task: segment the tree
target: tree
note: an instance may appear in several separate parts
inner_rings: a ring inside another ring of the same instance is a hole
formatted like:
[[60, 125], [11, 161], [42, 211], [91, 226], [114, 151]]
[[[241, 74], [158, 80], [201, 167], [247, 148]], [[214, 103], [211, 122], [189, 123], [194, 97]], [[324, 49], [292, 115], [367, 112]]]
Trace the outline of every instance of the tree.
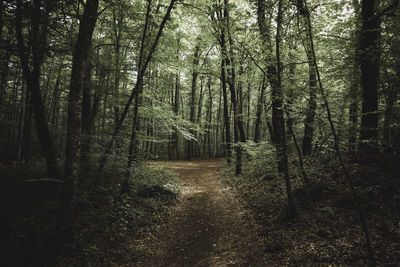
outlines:
[[133, 101], [137, 96], [139, 94], [140, 90], [144, 77], [144, 75], [156, 49], [160, 38], [176, 1], [177, 0], [171, 0], [166, 12], [159, 26], [158, 31], [155, 38], [143, 63], [143, 67], [138, 70], [137, 80], [134, 87], [131, 92], [128, 100], [125, 105], [123, 110], [116, 123], [112, 135], [111, 140], [107, 143], [105, 148], [104, 155], [100, 158], [99, 163], [99, 170], [103, 170], [108, 158], [108, 155], [111, 154], [111, 149], [113, 145], [114, 141], [116, 137], [119, 133]]
[[83, 14], [79, 27], [78, 39], [76, 43], [73, 58], [73, 63], [71, 72], [70, 87], [68, 101], [68, 111], [67, 130], [66, 149], [64, 169], [64, 178], [62, 198], [62, 218], [60, 222], [63, 235], [62, 240], [70, 243], [74, 243], [73, 219], [74, 213], [76, 184], [78, 183], [80, 168], [80, 150], [82, 114], [82, 94], [84, 83], [84, 72], [91, 46], [92, 36], [96, 23], [99, 0], [87, 0], [85, 6]]
[[[199, 64], [200, 43], [200, 39], [198, 36], [196, 39], [196, 44], [195, 49], [193, 54], [192, 69], [193, 67], [192, 74], [191, 90], [190, 101], [190, 112], [189, 119], [193, 124], [195, 121], [196, 98], [197, 81], [197, 78], [199, 74], [198, 70]], [[186, 160], [190, 160], [194, 153], [194, 141], [191, 139], [187, 141], [187, 149]]]
[[362, 102], [362, 111], [360, 135], [360, 142], [359, 147], [360, 159], [365, 162], [373, 161], [376, 157], [378, 153], [377, 138], [378, 140], [378, 93], [379, 71], [380, 51], [379, 47], [380, 31], [380, 18], [376, 13], [376, 6], [377, 4], [375, 0], [363, 0], [361, 5], [362, 23], [359, 45], [360, 43], [359, 55], [361, 74]]
[[282, 0], [278, 0], [278, 5], [277, 26], [275, 42], [276, 54], [276, 61], [275, 65], [273, 59], [271, 56], [273, 52], [271, 40], [269, 32], [270, 30], [266, 20], [266, 11], [265, 2], [262, 0], [258, 0], [257, 5], [257, 15], [258, 23], [261, 39], [266, 50], [267, 77], [271, 87], [272, 109], [272, 116], [273, 138], [277, 151], [278, 165], [278, 170], [284, 177], [286, 185], [286, 190], [288, 201], [288, 212], [289, 216], [296, 216], [297, 212], [291, 190], [291, 185], [288, 170], [288, 162], [286, 138], [285, 124], [283, 110], [283, 99], [281, 75], [280, 46], [281, 38], [282, 14]]
[[49, 16], [54, 4], [52, 1], [45, 1], [43, 5], [41, 0], [35, 0], [26, 6], [29, 10], [31, 15], [30, 20], [32, 27], [32, 40], [28, 42], [29, 47], [26, 47], [23, 32], [23, 4], [22, 0], [18, 0], [15, 13], [16, 21], [16, 33], [19, 57], [21, 62], [24, 78], [28, 89], [31, 95], [36, 127], [38, 132], [42, 150], [46, 160], [47, 170], [49, 177], [60, 178], [60, 171], [56, 159], [54, 146], [47, 123], [46, 113], [40, 86], [41, 68], [46, 52], [45, 49], [46, 45], [49, 20]]

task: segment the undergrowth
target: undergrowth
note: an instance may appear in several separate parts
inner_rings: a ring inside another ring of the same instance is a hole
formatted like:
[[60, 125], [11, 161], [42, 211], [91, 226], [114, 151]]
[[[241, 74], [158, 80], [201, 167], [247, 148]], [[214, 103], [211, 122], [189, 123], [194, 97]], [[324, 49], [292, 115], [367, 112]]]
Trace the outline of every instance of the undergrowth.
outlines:
[[[290, 175], [295, 202], [299, 212], [299, 217], [292, 221], [286, 219], [285, 212], [287, 201], [284, 179], [269, 169], [276, 164], [274, 157], [259, 156], [264, 154], [260, 148], [259, 153], [251, 154], [251, 161], [245, 162], [243, 166], [243, 174], [239, 176], [234, 176], [234, 169], [226, 167], [222, 171], [225, 182], [235, 188], [238, 194], [244, 201], [245, 206], [252, 211], [254, 217], [262, 227], [261, 234], [265, 239], [266, 266], [287, 265], [300, 265], [304, 266], [319, 265], [350, 266], [364, 266], [368, 264], [364, 236], [360, 228], [358, 213], [354, 209], [354, 200], [347, 183], [334, 159], [322, 155], [317, 159], [306, 159], [305, 168], [311, 182], [310, 194], [308, 195], [295, 158], [290, 159]], [[400, 260], [400, 204], [399, 179], [388, 172], [375, 166], [362, 166], [346, 162], [346, 166], [351, 173], [366, 219], [378, 265], [383, 266], [395, 266]]]
[[108, 169], [101, 173], [87, 173], [83, 175], [78, 187], [77, 196], [77, 207], [75, 229], [76, 241], [72, 255], [56, 258], [54, 248], [56, 233], [56, 222], [59, 206], [59, 197], [61, 193], [61, 185], [60, 181], [42, 179], [45, 174], [41, 164], [25, 166], [25, 170], [19, 165], [0, 166], [1, 178], [1, 212], [8, 215], [3, 222], [0, 246], [2, 253], [0, 257], [0, 266], [117, 266], [134, 262], [143, 252], [132, 246], [132, 240], [140, 229], [157, 222], [166, 208], [174, 203], [180, 191], [180, 181], [177, 175], [169, 171], [158, 168], [150, 168], [144, 163], [138, 163], [132, 168], [128, 181], [131, 189], [129, 193], [121, 194], [121, 184], [126, 174], [126, 170], [114, 170]]

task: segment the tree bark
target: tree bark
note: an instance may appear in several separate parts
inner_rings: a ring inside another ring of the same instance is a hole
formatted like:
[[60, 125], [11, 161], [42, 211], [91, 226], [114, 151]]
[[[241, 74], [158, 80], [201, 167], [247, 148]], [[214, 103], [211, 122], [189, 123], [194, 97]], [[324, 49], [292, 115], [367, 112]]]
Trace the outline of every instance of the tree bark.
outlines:
[[380, 36], [380, 19], [376, 12], [376, 8], [377, 2], [374, 0], [363, 0], [361, 12], [362, 26], [360, 36], [360, 42], [359, 57], [361, 72], [362, 102], [362, 111], [359, 148], [360, 160], [365, 163], [371, 162], [377, 159], [378, 149], [377, 143], [378, 135], [378, 88], [379, 74], [380, 52], [379, 44]]
[[229, 0], [224, 0], [224, 22], [223, 26], [226, 30], [227, 35], [228, 39], [229, 49], [226, 49], [226, 46], [223, 46], [222, 53], [226, 58], [225, 62], [228, 75], [227, 81], [229, 86], [230, 91], [234, 125], [234, 138], [236, 154], [235, 174], [237, 175], [241, 174], [242, 170], [242, 149], [239, 142], [245, 142], [245, 134], [242, 120], [239, 119], [239, 115], [238, 94], [236, 86], [236, 68], [235, 63], [234, 44], [231, 31], [229, 5]]
[[[281, 85], [281, 73], [280, 48], [280, 35], [282, 19], [282, 0], [278, 0], [278, 8], [277, 25], [275, 42], [276, 52], [276, 65], [274, 64], [272, 59], [267, 56], [266, 60], [267, 66], [267, 76], [271, 85], [272, 103], [272, 125], [275, 145], [277, 150], [278, 162], [278, 169], [279, 173], [283, 174], [285, 180], [288, 205], [288, 215], [291, 217], [296, 217], [297, 212], [291, 190], [291, 185], [288, 170], [288, 161], [286, 141], [286, 137], [285, 124], [283, 110], [283, 97]], [[268, 34], [269, 30], [265, 22], [265, 2], [262, 0], [258, 0], [258, 21], [260, 33], [265, 47], [270, 48], [272, 53], [272, 44]]]
[[[190, 111], [189, 120], [193, 123], [195, 123], [195, 116], [196, 100], [197, 78], [199, 74], [198, 70], [199, 64], [199, 49], [200, 51], [199, 37], [197, 40], [197, 44], [196, 44], [193, 56], [192, 65], [192, 77], [191, 90], [190, 105], [189, 103]], [[190, 160], [193, 155], [194, 151], [194, 141], [192, 140], [187, 140], [187, 151], [186, 160]], [[192, 134], [194, 134], [194, 131], [191, 131]]]
[[302, 151], [304, 156], [308, 156], [311, 155], [312, 148], [312, 144], [314, 132], [314, 121], [316, 113], [316, 109], [317, 105], [316, 100], [316, 89], [317, 91], [316, 82], [316, 77], [315, 68], [312, 62], [312, 56], [307, 52], [309, 63], [309, 86], [310, 90], [307, 110], [306, 113], [306, 117], [304, 123], [304, 133], [302, 145]]
[[78, 181], [80, 169], [80, 152], [82, 108], [82, 92], [84, 80], [84, 68], [88, 58], [91, 45], [92, 37], [97, 19], [97, 12], [99, 4], [99, 0], [87, 0], [82, 18], [79, 27], [78, 39], [75, 46], [72, 65], [69, 96], [68, 97], [68, 108], [67, 129], [64, 174], [64, 179], [62, 197], [62, 214], [61, 231], [63, 232], [62, 241], [72, 244], [75, 240], [73, 227], [76, 185]]
[[255, 122], [254, 137], [254, 142], [256, 143], [260, 142], [261, 121], [262, 112], [264, 107], [265, 95], [266, 84], [265, 83], [265, 76], [264, 74], [263, 79], [260, 88], [260, 90], [257, 105], [256, 118]]

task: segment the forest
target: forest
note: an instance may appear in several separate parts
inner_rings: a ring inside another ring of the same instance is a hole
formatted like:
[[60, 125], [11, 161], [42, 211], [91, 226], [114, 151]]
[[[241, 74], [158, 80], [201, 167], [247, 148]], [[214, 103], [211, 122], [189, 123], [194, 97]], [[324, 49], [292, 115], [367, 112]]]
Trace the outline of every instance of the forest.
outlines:
[[397, 266], [400, 259], [400, 0], [40, 0], [0, 0], [0, 266]]

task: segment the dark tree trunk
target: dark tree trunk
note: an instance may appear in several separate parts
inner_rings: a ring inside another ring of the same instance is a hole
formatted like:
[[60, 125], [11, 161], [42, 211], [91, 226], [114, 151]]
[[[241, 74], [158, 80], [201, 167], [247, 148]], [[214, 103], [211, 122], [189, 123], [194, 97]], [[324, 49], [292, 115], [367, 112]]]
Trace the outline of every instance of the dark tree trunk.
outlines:
[[353, 62], [353, 75], [351, 85], [349, 92], [350, 99], [349, 112], [349, 128], [348, 147], [350, 155], [355, 156], [357, 148], [357, 143], [359, 112], [359, 97], [361, 93], [360, 90], [360, 70], [359, 61], [357, 57], [359, 53], [359, 46], [358, 44], [360, 36], [360, 5], [357, 0], [353, 0], [352, 3], [354, 10], [355, 19], [356, 19], [354, 32], [355, 38], [354, 43], [355, 41], [354, 56], [355, 60]]
[[211, 138], [212, 120], [213, 101], [213, 99], [211, 85], [211, 80], [212, 82], [211, 74], [208, 78], [207, 86], [208, 90], [208, 94], [209, 100], [207, 118], [207, 148], [208, 156], [210, 157], [214, 156], [213, 155], [211, 148]]
[[260, 90], [257, 105], [256, 117], [254, 135], [254, 142], [256, 143], [260, 142], [261, 121], [262, 112], [264, 107], [265, 95], [266, 84], [265, 81], [265, 76], [264, 74], [263, 79], [260, 88]]
[[316, 109], [317, 105], [316, 100], [316, 78], [315, 67], [312, 61], [312, 55], [307, 51], [307, 57], [309, 61], [309, 85], [310, 91], [307, 110], [306, 113], [306, 117], [304, 123], [304, 133], [302, 145], [302, 151], [304, 156], [308, 156], [311, 155], [312, 147], [312, 143], [314, 132], [314, 120], [316, 113]]
[[[180, 73], [178, 69], [175, 75], [175, 89], [174, 98], [172, 99], [173, 105], [173, 110], [174, 114], [176, 117], [176, 119], [178, 119], [179, 111], [180, 89]], [[175, 127], [173, 132], [172, 134], [173, 150], [173, 154], [174, 154], [173, 158], [178, 160], [180, 159], [179, 150], [179, 134], [178, 127]], [[177, 44], [176, 59], [179, 60], [180, 46], [180, 39], [178, 36]]]
[[99, 0], [87, 0], [83, 16], [80, 22], [79, 29], [78, 39], [75, 46], [72, 65], [69, 96], [68, 97], [68, 108], [67, 129], [64, 174], [64, 179], [62, 197], [62, 218], [60, 224], [62, 234], [61, 241], [69, 243], [74, 243], [73, 219], [74, 213], [76, 185], [78, 181], [80, 169], [80, 150], [82, 114], [82, 93], [84, 81], [84, 73], [85, 67], [89, 54], [93, 33], [97, 19], [97, 12], [99, 4]]
[[23, 126], [22, 145], [21, 152], [21, 156], [20, 160], [25, 161], [31, 160], [30, 159], [30, 146], [32, 131], [32, 121], [33, 105], [31, 97], [31, 94], [29, 90], [26, 90], [25, 105], [25, 110]]
[[[282, 0], [278, 0], [278, 6], [277, 27], [275, 40], [276, 46], [276, 65], [274, 64], [271, 58], [267, 57], [267, 76], [271, 85], [272, 101], [272, 116], [273, 140], [277, 149], [278, 163], [278, 170], [284, 177], [286, 185], [286, 190], [288, 201], [288, 212], [289, 216], [296, 216], [297, 212], [292, 194], [288, 170], [288, 161], [286, 141], [286, 137], [285, 124], [283, 110], [283, 97], [281, 85], [281, 73], [280, 48], [280, 35], [282, 19]], [[265, 23], [265, 2], [262, 0], [258, 0], [258, 22], [262, 40], [265, 46], [271, 48], [272, 45], [268, 35], [269, 30]]]
[[86, 63], [85, 69], [83, 86], [82, 93], [82, 126], [81, 149], [81, 168], [84, 173], [90, 171], [91, 161], [91, 154], [92, 138], [95, 121], [98, 111], [100, 101], [100, 97], [97, 93], [93, 92], [92, 74], [92, 70], [93, 66], [90, 57]]
[[[40, 87], [41, 66], [44, 58], [46, 42], [48, 18], [50, 10], [50, 6], [43, 7], [40, 0], [34, 1], [33, 9], [31, 13], [31, 21], [32, 25], [31, 29], [33, 38], [30, 43], [31, 47], [26, 47], [23, 35], [23, 19], [22, 0], [17, 0], [16, 17], [16, 31], [18, 50], [23, 72], [23, 75], [26, 82], [27, 88], [30, 91], [33, 107], [35, 122], [42, 150], [45, 157], [48, 174], [50, 177], [59, 178], [60, 174], [55, 155], [53, 142], [51, 136], [47, 123], [46, 114]], [[32, 70], [30, 66], [29, 67], [31, 59], [30, 51], [32, 51]], [[43, 9], [46, 13], [42, 14]]]
[[[192, 73], [191, 93], [190, 102], [190, 111], [189, 120], [193, 123], [195, 123], [195, 117], [196, 99], [197, 79], [199, 72], [198, 73], [199, 59], [199, 54], [200, 46], [197, 42], [193, 56], [192, 67], [193, 68]], [[194, 151], [194, 141], [192, 140], [187, 140], [187, 151], [186, 160], [190, 160], [193, 155]], [[194, 134], [193, 130], [191, 133]], [[199, 42], [199, 40], [196, 41]]]
[[[180, 74], [178, 73], [176, 74], [175, 91], [174, 112], [175, 116], [178, 116], [179, 114], [179, 108], [180, 90]], [[175, 157], [178, 161], [180, 159], [179, 150], [179, 142], [178, 129], [179, 128], [175, 127], [174, 132], [174, 143], [175, 153]]]
[[[204, 92], [204, 76], [202, 76], [200, 80], [200, 90], [199, 94], [198, 107], [196, 123], [198, 124], [199, 128], [201, 128], [202, 120], [201, 120], [203, 104]], [[197, 133], [199, 134], [196, 134], [197, 138], [195, 154], [196, 156], [200, 156], [202, 152], [203, 154], [204, 152], [204, 148], [203, 151], [200, 151], [200, 140], [203, 144], [204, 145], [205, 143], [203, 139], [204, 139], [204, 135], [201, 134], [201, 133]]]
[[241, 174], [242, 168], [242, 149], [239, 142], [245, 142], [245, 138], [246, 139], [244, 130], [243, 121], [239, 117], [239, 112], [240, 110], [238, 98], [239, 93], [236, 87], [236, 72], [234, 48], [234, 44], [231, 31], [230, 19], [229, 4], [229, 0], [224, 0], [224, 19], [225, 29], [227, 33], [229, 45], [229, 51], [227, 51], [226, 46], [222, 46], [222, 53], [226, 59], [225, 61], [227, 73], [229, 74], [227, 80], [229, 87], [231, 95], [231, 101], [233, 114], [234, 128], [234, 141], [236, 145], [236, 167], [235, 174], [237, 175]]
[[317, 104], [316, 103], [316, 93], [317, 87], [316, 72], [314, 64], [313, 59], [312, 49], [308, 32], [309, 27], [308, 12], [304, 5], [303, 1], [296, 1], [297, 10], [298, 10], [301, 23], [304, 28], [303, 29], [305, 33], [303, 44], [307, 57], [308, 61], [309, 73], [309, 87], [310, 91], [309, 95], [308, 106], [306, 111], [306, 115], [304, 123], [304, 132], [302, 146], [303, 155], [307, 156], [311, 155], [312, 148], [312, 144], [314, 132], [314, 122], [316, 111]]
[[378, 87], [379, 73], [380, 51], [379, 45], [380, 33], [380, 19], [376, 12], [376, 8], [377, 2], [374, 0], [363, 0], [361, 13], [362, 15], [362, 26], [360, 36], [360, 45], [359, 56], [361, 72], [362, 104], [362, 111], [359, 148], [360, 158], [361, 161], [366, 163], [376, 160], [378, 152], [377, 142], [378, 134]]
[[222, 58], [221, 63], [221, 82], [222, 86], [223, 106], [223, 112], [225, 128], [224, 127], [225, 133], [225, 147], [227, 159], [229, 166], [231, 163], [232, 155], [231, 144], [231, 140], [230, 121], [229, 116], [228, 105], [227, 88], [226, 83], [225, 58]]

